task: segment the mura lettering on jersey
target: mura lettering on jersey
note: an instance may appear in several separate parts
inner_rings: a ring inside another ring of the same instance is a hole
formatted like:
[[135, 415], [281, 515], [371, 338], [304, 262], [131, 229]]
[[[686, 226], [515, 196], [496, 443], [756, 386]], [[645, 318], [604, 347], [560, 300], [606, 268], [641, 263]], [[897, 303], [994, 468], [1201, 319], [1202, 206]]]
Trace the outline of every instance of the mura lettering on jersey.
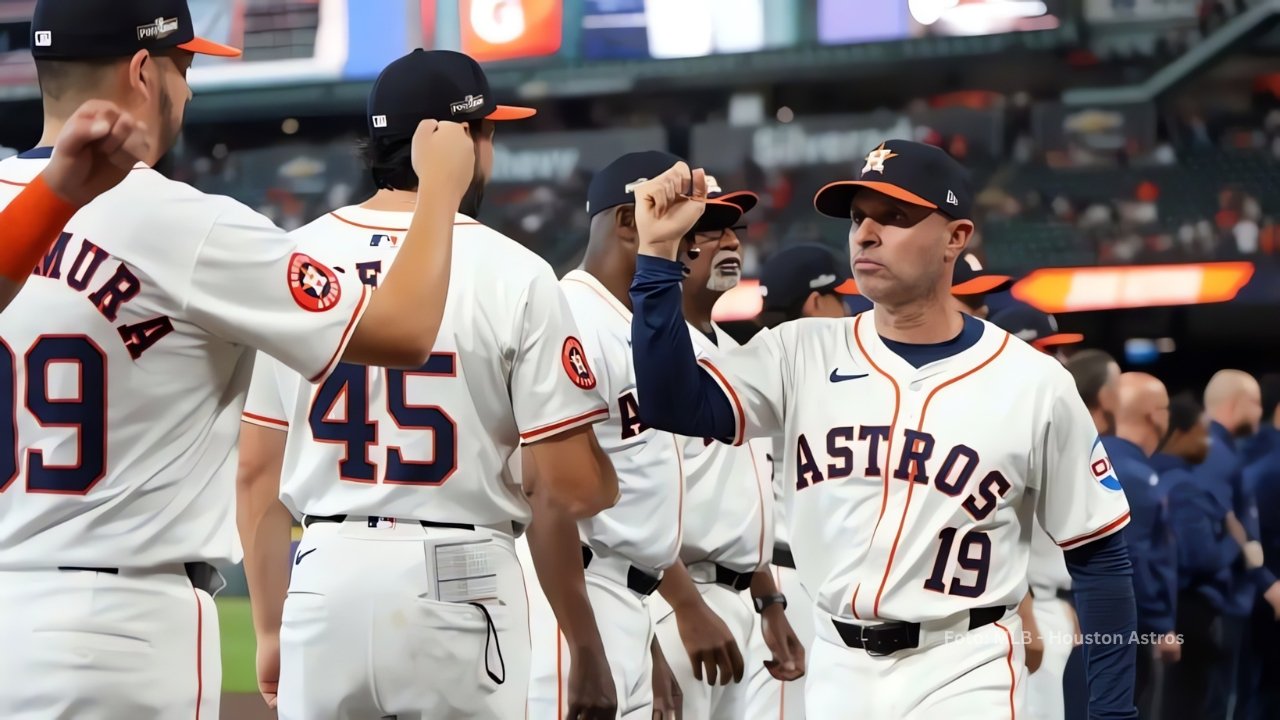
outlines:
[[[142, 289], [141, 281], [124, 263], [90, 241], [82, 238], [75, 244], [71, 233], [63, 232], [33, 271], [33, 275], [61, 281], [77, 293], [87, 293], [86, 297], [109, 322], [116, 323], [122, 308], [139, 295]], [[171, 319], [166, 316], [158, 316], [138, 323], [117, 325], [117, 330], [131, 357], [136, 360], [174, 330]]]
[[[998, 469], [981, 474], [981, 459], [976, 450], [962, 443], [948, 448], [940, 447], [932, 433], [904, 428], [893, 440], [892, 446], [904, 448], [895, 467], [889, 468], [894, 479], [928, 485], [950, 497], [969, 493], [961, 505], [977, 522], [983, 520], [995, 510], [998, 503], [1012, 488], [1012, 484]], [[807, 434], [800, 434], [796, 444], [796, 489], [800, 491], [826, 481], [848, 478], [857, 472], [861, 478], [879, 480], [884, 474], [890, 435], [890, 426], [860, 426], [830, 428], [825, 438], [811, 442]], [[826, 459], [825, 468], [818, 463], [820, 456]], [[822, 443], [817, 446], [818, 454], [813, 451], [813, 442]]]

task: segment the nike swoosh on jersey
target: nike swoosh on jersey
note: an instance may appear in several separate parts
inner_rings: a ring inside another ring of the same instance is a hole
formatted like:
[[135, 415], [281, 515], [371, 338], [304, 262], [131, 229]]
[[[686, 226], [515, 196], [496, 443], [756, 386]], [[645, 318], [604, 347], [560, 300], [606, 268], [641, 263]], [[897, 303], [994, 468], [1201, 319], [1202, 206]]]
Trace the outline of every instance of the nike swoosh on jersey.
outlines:
[[315, 552], [316, 548], [313, 548], [298, 554], [295, 559], [295, 566], [299, 565], [304, 558], [311, 553]]
[[844, 375], [840, 374], [838, 370], [833, 370], [829, 378], [831, 383], [836, 383], [868, 377], [868, 374], [858, 374]]

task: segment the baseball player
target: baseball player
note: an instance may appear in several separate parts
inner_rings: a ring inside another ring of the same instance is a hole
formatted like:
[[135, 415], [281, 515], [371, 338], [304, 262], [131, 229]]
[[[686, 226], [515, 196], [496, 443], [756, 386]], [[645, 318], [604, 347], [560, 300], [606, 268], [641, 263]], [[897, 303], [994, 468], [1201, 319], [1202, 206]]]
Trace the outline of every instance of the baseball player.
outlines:
[[[823, 245], [800, 244], [786, 247], [768, 258], [761, 273], [760, 290], [763, 297], [760, 320], [768, 328], [803, 317], [843, 318], [848, 314], [844, 296], [856, 291], [847, 266]], [[807, 653], [813, 642], [812, 598], [796, 573], [785, 506], [785, 487], [780, 440], [772, 443], [770, 456], [774, 507], [774, 543], [770, 572], [781, 596], [787, 620], [803, 650]], [[765, 664], [774, 658], [762, 632], [754, 632], [748, 645], [746, 718], [778, 718], [782, 720], [800, 720], [804, 718], [804, 676], [786, 683], [774, 677]]]
[[[656, 641], [650, 607], [651, 595], [669, 579], [663, 575], [677, 563], [684, 529], [686, 472], [679, 438], [640, 423], [629, 346], [631, 315], [626, 291], [633, 273], [636, 245], [632, 185], [663, 172], [677, 159], [661, 152], [639, 152], [622, 156], [595, 174], [589, 185], [587, 211], [591, 219], [591, 234], [582, 268], [566, 274], [561, 283], [582, 336], [582, 345], [609, 407], [609, 418], [593, 427], [600, 445], [609, 455], [617, 472], [621, 496], [615, 506], [579, 524], [588, 597], [597, 619], [616, 689], [619, 717], [649, 717], [653, 710], [655, 681], [654, 668], [678, 659], [665, 657]], [[528, 715], [533, 720], [559, 720], [565, 716], [565, 702], [573, 660], [570, 641], [537, 597], [531, 597], [533, 662]], [[712, 217], [729, 216], [720, 227], [732, 226], [742, 215], [740, 206], [718, 201]]]
[[[449, 281], [453, 207], [470, 182], [475, 153], [462, 125], [429, 123], [420, 127], [412, 145], [412, 161], [439, 186], [439, 196], [419, 203], [404, 242], [402, 268], [386, 275], [379, 296], [371, 300], [353, 272], [340, 272], [305, 255], [285, 233], [242, 205], [167, 179], [143, 165], [74, 214], [0, 320], [0, 432], [14, 451], [0, 460], [0, 636], [8, 660], [0, 674], [0, 718], [217, 717], [220, 676], [217, 619], [211, 596], [221, 582], [213, 566], [238, 561], [232, 493], [238, 419], [248, 387], [254, 347], [269, 353], [311, 379], [324, 380], [339, 360], [419, 367], [433, 346]], [[40, 146], [0, 163], [0, 205], [7, 205], [50, 164], [51, 145], [73, 113], [90, 99], [108, 100], [146, 126], [149, 165], [172, 147], [190, 92], [184, 76], [196, 52], [232, 55], [237, 51], [195, 37], [184, 0], [42, 0], [34, 8], [33, 44], [45, 107], [45, 131]], [[17, 227], [15, 245], [28, 245], [37, 222]]]
[[[661, 597], [651, 604], [659, 641], [683, 691], [683, 717], [689, 720], [718, 718], [742, 720], [748, 684], [728, 681], [700, 651], [717, 643], [707, 641], [708, 630], [727, 631], [735, 654], [742, 655], [754, 635], [761, 635], [769, 654], [760, 659], [761, 667], [783, 680], [793, 680], [803, 675], [803, 650], [785, 615], [786, 602], [767, 569], [773, 551], [773, 498], [770, 491], [769, 442], [762, 439], [737, 448], [702, 438], [682, 438], [686, 480], [684, 537], [681, 548], [681, 565], [662, 582]], [[709, 198], [740, 207], [740, 212], [718, 205], [701, 219], [699, 231], [687, 235], [682, 259], [688, 271], [683, 285], [686, 317], [695, 346], [709, 358], [738, 344], [711, 320], [713, 308], [723, 294], [737, 285], [742, 271], [737, 228], [726, 225], [758, 203], [755, 194], [745, 192], [725, 193], [709, 178]]]
[[681, 434], [741, 442], [754, 437], [783, 435], [793, 549], [801, 579], [816, 595], [815, 633], [806, 692], [807, 713], [832, 718], [854, 706], [869, 717], [922, 718], [939, 714], [967, 718], [1015, 717], [1022, 711], [1025, 681], [1020, 626], [1015, 609], [1025, 594], [1029, 524], [1037, 519], [1067, 552], [1085, 633], [1104, 639], [1089, 651], [1093, 713], [1133, 718], [1134, 605], [1122, 529], [1129, 511], [1086, 411], [1061, 365], [976, 318], [948, 311], [952, 265], [973, 232], [968, 173], [941, 149], [908, 141], [889, 140], [869, 153], [858, 180], [829, 184], [814, 202], [824, 215], [852, 218], [850, 246], [857, 285], [876, 307], [851, 319], [806, 319], [759, 333], [746, 346], [696, 361], [680, 310], [679, 240], [701, 215], [706, 199], [705, 175], [680, 164], [636, 189], [641, 253], [632, 287], [633, 345], [642, 422]]
[[[69, 116], [56, 140], [50, 162], [0, 213], [0, 226], [5, 228], [5, 253], [0, 256], [0, 311], [6, 308], [75, 213], [89, 202], [124, 179], [136, 164], [151, 153], [146, 130], [129, 113], [121, 111], [118, 105], [105, 100], [88, 100]], [[23, 235], [30, 235], [31, 240], [24, 240]]]
[[[260, 644], [259, 680], [268, 697], [277, 680], [280, 718], [512, 718], [523, 714], [529, 676], [528, 609], [514, 538], [533, 518], [518, 479], [508, 469], [512, 453], [524, 444], [538, 470], [533, 495], [559, 504], [575, 519], [593, 515], [616, 499], [616, 480], [589, 427], [608, 413], [551, 266], [523, 247], [459, 212], [449, 300], [432, 356], [411, 372], [342, 364], [320, 385], [268, 357], [259, 357], [244, 416], [241, 486], [241, 528]], [[295, 232], [306, 251], [350, 272], [374, 289], [396, 257], [420, 185], [404, 154], [414, 129], [424, 118], [468, 122], [476, 149], [475, 180], [461, 202], [472, 214], [492, 167], [494, 122], [530, 117], [533, 110], [496, 105], [479, 64], [460, 52], [416, 50], [382, 71], [369, 98], [370, 166], [379, 192], [364, 204], [336, 211]], [[284, 594], [291, 514], [302, 519], [304, 531]]]
[[1055, 317], [1028, 305], [1014, 303], [991, 315], [990, 320], [995, 325], [1044, 353], [1051, 355], [1061, 362], [1065, 362], [1070, 355], [1070, 349], [1084, 341], [1085, 337], [1081, 334], [1061, 331]]

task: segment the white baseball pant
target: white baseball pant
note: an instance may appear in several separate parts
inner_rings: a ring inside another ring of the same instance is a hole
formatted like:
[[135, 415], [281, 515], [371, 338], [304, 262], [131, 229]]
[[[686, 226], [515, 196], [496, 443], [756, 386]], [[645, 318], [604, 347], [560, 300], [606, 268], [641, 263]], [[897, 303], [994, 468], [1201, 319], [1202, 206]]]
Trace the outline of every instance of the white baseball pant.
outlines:
[[[587, 593], [610, 667], [618, 703], [618, 718], [629, 720], [651, 720], [653, 699], [651, 645], [654, 631], [649, 609], [650, 599], [639, 595], [626, 587], [627, 569], [631, 564], [619, 556], [606, 556], [597, 553], [584, 573]], [[528, 701], [527, 720], [564, 720], [568, 707], [568, 683], [570, 667], [570, 650], [552, 610], [539, 585], [526, 542], [522, 539], [519, 548], [520, 558], [529, 578], [529, 597], [531, 613], [531, 640], [533, 649]]]
[[401, 720], [510, 720], [524, 715], [529, 667], [528, 609], [523, 578], [511, 534], [488, 528], [465, 529], [426, 527], [415, 521], [353, 518], [341, 523], [314, 522], [305, 529], [295, 560], [281, 628], [281, 668], [278, 713], [281, 720], [357, 720], [393, 716]]
[[745, 720], [805, 720], [804, 704], [805, 682], [808, 673], [809, 659], [814, 637], [813, 621], [813, 600], [800, 582], [798, 574], [793, 568], [773, 566], [771, 570], [776, 585], [787, 598], [786, 617], [806, 652], [806, 676], [794, 681], [784, 683], [775, 679], [763, 665], [764, 661], [773, 659], [772, 653], [764, 643], [760, 618], [757, 614], [747, 651], [746, 704]]
[[182, 565], [177, 566], [144, 571], [121, 569], [117, 573], [52, 569], [0, 571], [0, 701], [0, 717], [10, 720], [119, 720], [123, 718], [192, 718], [218, 720], [221, 674], [218, 615], [210, 594], [193, 587]]
[[1020, 720], [1025, 717], [1025, 662], [1021, 624], [1014, 608], [1010, 608], [1002, 620], [968, 631], [968, 612], [945, 621], [928, 623], [921, 629], [921, 647], [877, 657], [845, 645], [832, 624], [830, 616], [820, 612], [815, 615], [815, 637], [806, 694], [806, 712], [814, 718], [858, 717], [904, 720]]
[[1064, 720], [1064, 690], [1063, 679], [1065, 668], [1074, 645], [1075, 627], [1067, 604], [1055, 596], [1052, 590], [1037, 591], [1037, 596], [1033, 601], [1032, 610], [1045, 646], [1041, 665], [1036, 672], [1029, 675], [1027, 682], [1027, 720]]
[[[677, 681], [683, 696], [682, 710], [684, 720], [742, 720], [745, 712], [747, 684], [745, 674], [742, 683], [731, 682], [727, 685], [710, 685], [704, 680], [695, 680], [691, 661], [680, 637], [675, 617], [670, 605], [660, 596], [655, 596], [651, 605], [657, 636], [664, 655]], [[750, 638], [755, 627], [755, 613], [748, 594], [714, 583], [715, 567], [712, 563], [695, 563], [688, 566], [688, 571], [703, 599], [712, 611], [725, 622], [733, 636], [745, 661]]]

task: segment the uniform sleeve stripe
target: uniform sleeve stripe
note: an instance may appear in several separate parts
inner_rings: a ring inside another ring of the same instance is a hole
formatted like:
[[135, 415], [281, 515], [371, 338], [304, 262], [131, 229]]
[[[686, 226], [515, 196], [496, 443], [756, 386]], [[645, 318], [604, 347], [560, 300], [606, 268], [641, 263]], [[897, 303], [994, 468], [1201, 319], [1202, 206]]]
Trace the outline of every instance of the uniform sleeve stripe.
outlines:
[[1130, 519], [1130, 512], [1126, 511], [1121, 516], [1102, 527], [1090, 533], [1057, 543], [1064, 551], [1111, 534], [1121, 529], [1127, 524]]
[[316, 383], [327, 377], [345, 352], [355, 328], [366, 309], [370, 299], [368, 286], [361, 283], [362, 295], [341, 337], [338, 345], [333, 354], [322, 370], [310, 379], [310, 383]]
[[527, 442], [555, 435], [580, 426], [597, 422], [604, 420], [608, 415], [609, 411], [607, 407], [600, 407], [585, 413], [563, 420], [538, 427], [521, 434], [521, 440]]
[[252, 424], [268, 427], [288, 429], [289, 425], [287, 421], [246, 412], [242, 413], [242, 421]]
[[0, 184], [8, 185], [12, 186], [21, 187], [27, 187], [29, 183], [24, 183], [0, 179]]
[[735, 434], [733, 442], [733, 446], [740, 446], [745, 440], [745, 414], [739, 397], [721, 371], [709, 360], [703, 358], [698, 361], [711, 375], [731, 402], [735, 416]]

